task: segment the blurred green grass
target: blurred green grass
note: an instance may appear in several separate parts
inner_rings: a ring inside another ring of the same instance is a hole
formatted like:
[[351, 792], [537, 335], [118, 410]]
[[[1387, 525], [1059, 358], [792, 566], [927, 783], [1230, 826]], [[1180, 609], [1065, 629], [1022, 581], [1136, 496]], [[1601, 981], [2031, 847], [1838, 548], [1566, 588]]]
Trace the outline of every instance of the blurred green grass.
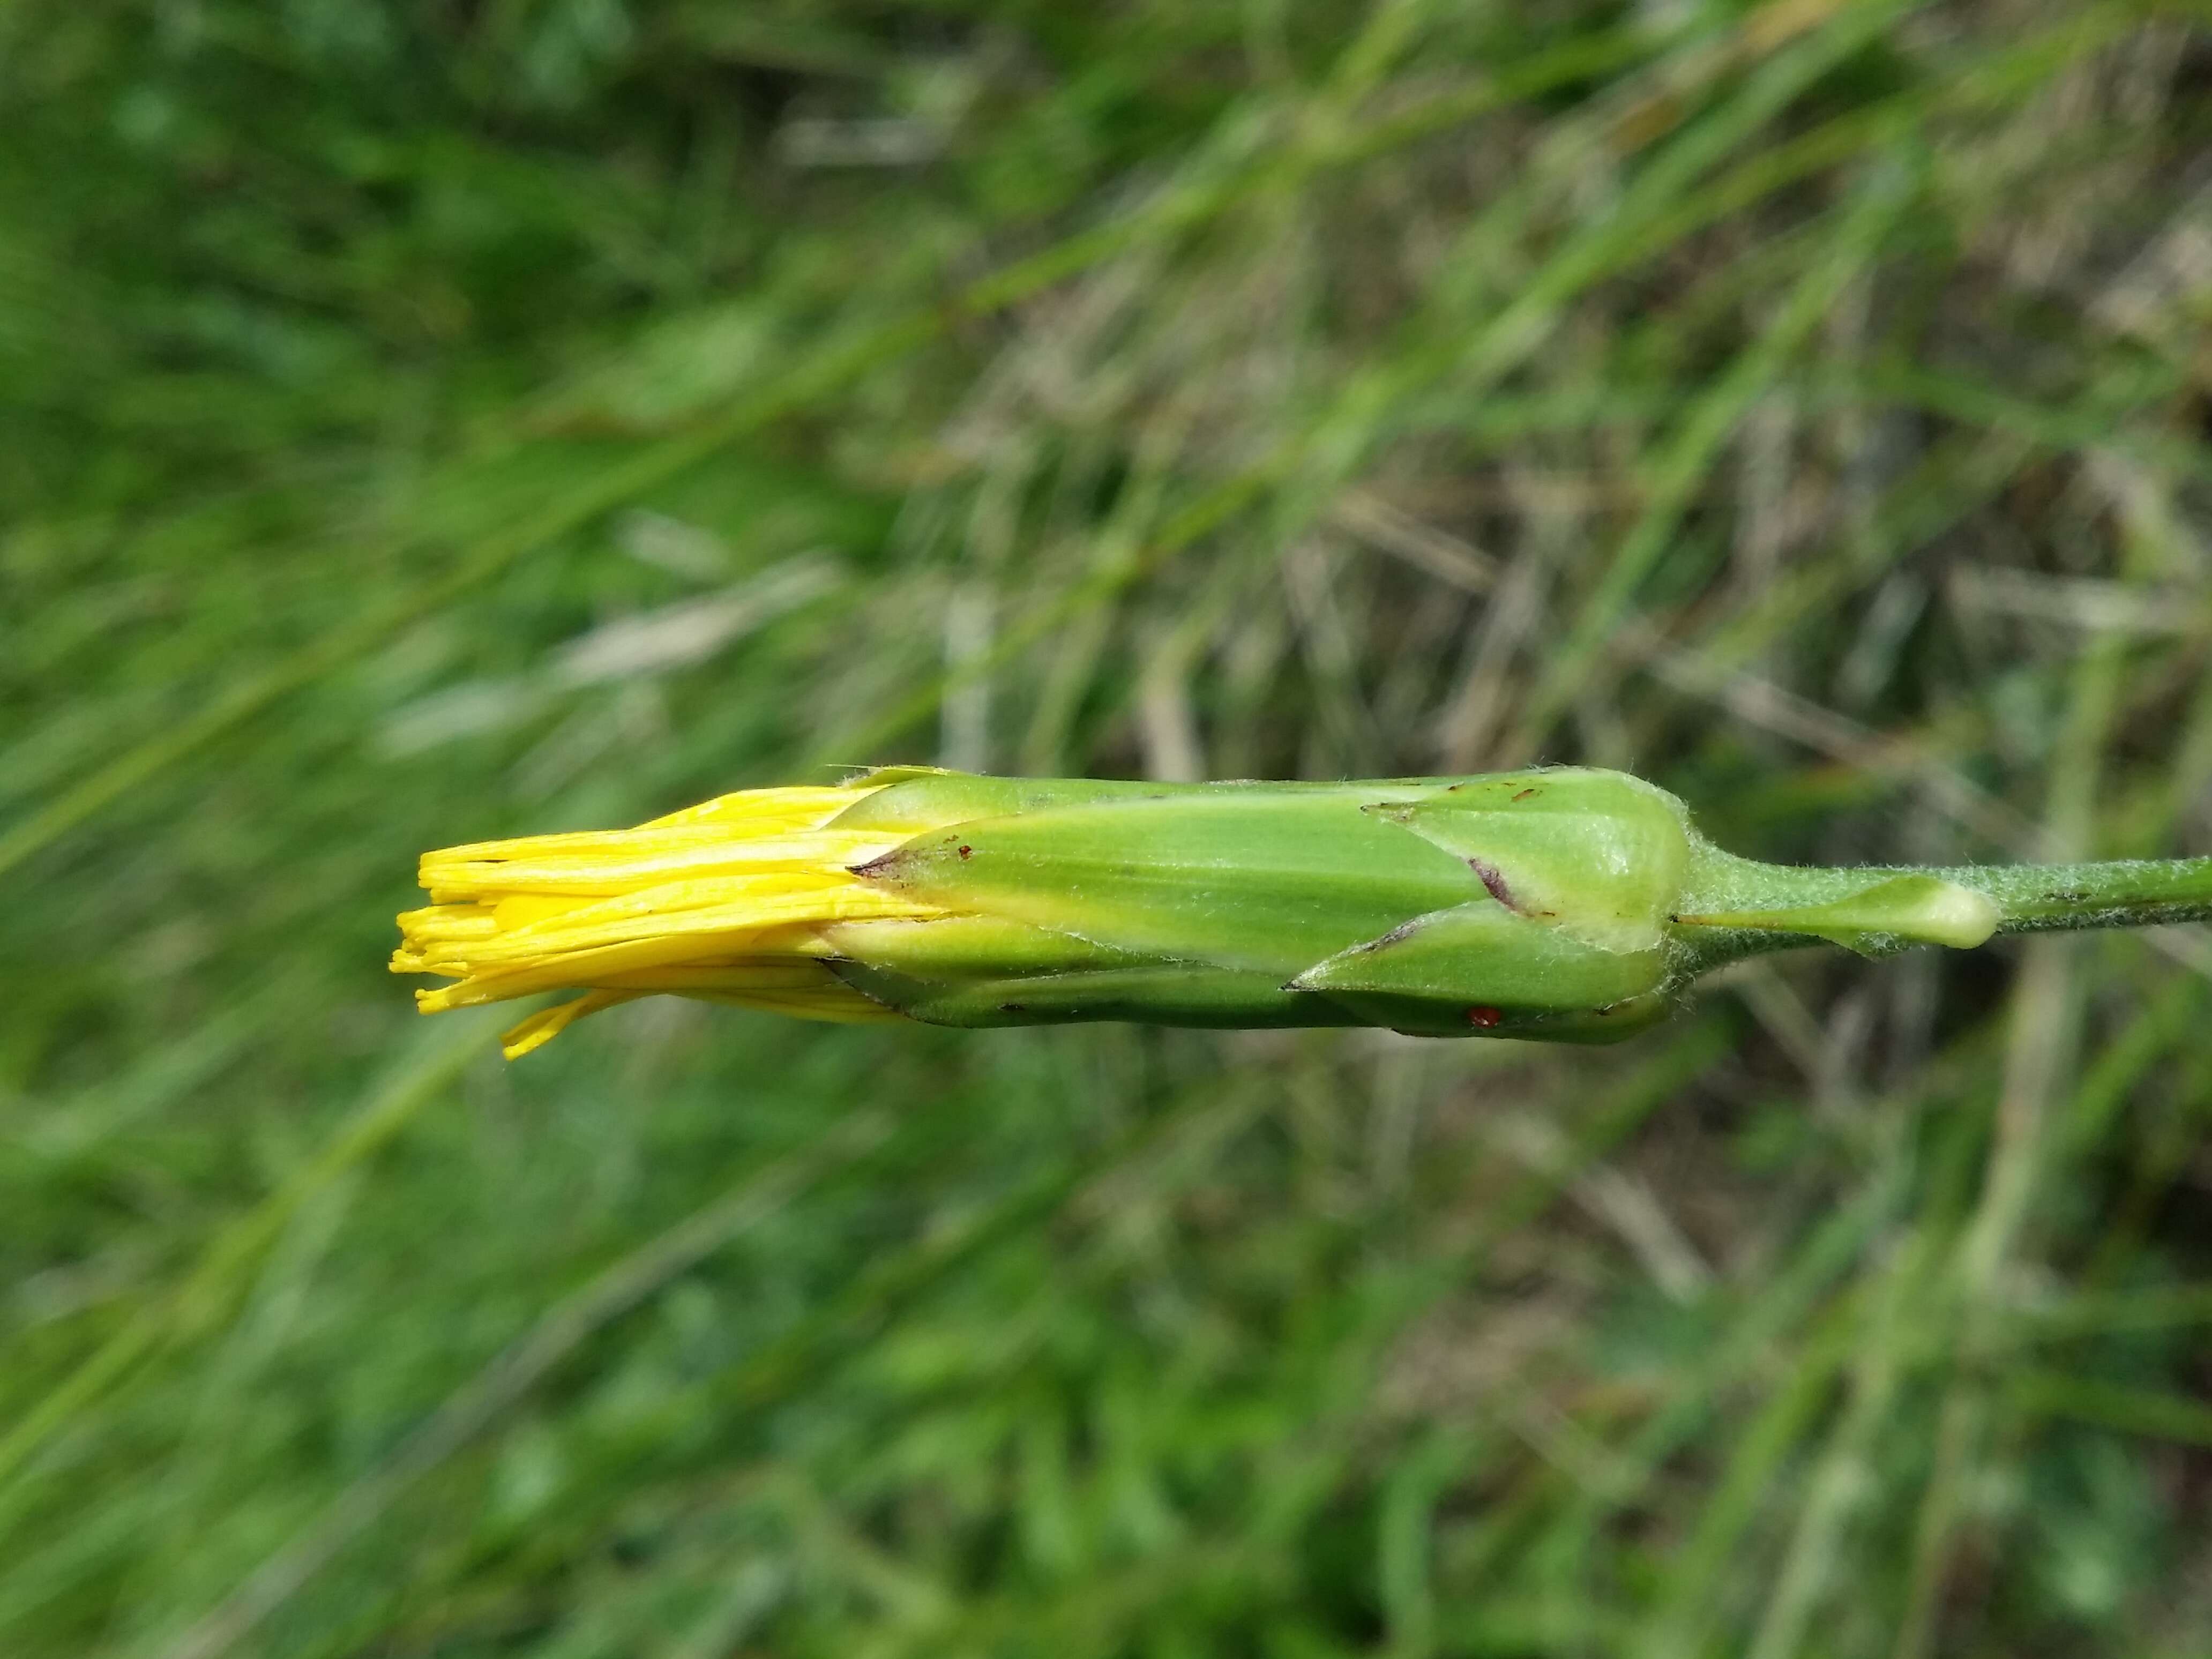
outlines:
[[1656, 1036], [1591, 1054], [1350, 1035], [817, 1029], [670, 1001], [617, 1010], [510, 1069], [477, 1019], [418, 1025], [381, 964], [421, 848], [635, 818], [719, 791], [878, 760], [1124, 775], [1377, 775], [1583, 759], [1654, 776], [1739, 852], [1835, 861], [2208, 852], [2212, 776], [2212, 48], [2199, 6], [1996, 0], [1461, 6], [1432, 0], [1058, 6], [1026, 1], [81, 5], [25, 0], [0, 16], [0, 1650], [13, 1656], [836, 1654], [2197, 1655], [2212, 1647], [2212, 1235], [2206, 1231], [2207, 944], [2196, 930], [1744, 970]]

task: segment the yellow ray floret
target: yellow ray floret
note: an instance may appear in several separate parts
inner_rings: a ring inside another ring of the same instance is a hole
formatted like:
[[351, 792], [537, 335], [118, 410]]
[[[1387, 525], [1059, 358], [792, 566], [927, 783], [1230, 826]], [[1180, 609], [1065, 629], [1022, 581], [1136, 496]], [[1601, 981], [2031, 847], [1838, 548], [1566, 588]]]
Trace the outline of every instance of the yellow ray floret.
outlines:
[[556, 988], [585, 993], [531, 1017], [503, 1035], [502, 1048], [510, 1060], [540, 1045], [581, 1017], [643, 995], [671, 993], [835, 1021], [900, 1018], [845, 984], [829, 967], [824, 929], [856, 920], [931, 919], [945, 913], [865, 884], [848, 872], [895, 847], [904, 835], [836, 830], [830, 822], [873, 790], [865, 781], [849, 786], [738, 791], [629, 830], [548, 835], [453, 847], [424, 854], [418, 878], [433, 902], [398, 917], [404, 941], [391, 960], [393, 972], [439, 974], [454, 982], [415, 994], [422, 1012], [489, 1003]]

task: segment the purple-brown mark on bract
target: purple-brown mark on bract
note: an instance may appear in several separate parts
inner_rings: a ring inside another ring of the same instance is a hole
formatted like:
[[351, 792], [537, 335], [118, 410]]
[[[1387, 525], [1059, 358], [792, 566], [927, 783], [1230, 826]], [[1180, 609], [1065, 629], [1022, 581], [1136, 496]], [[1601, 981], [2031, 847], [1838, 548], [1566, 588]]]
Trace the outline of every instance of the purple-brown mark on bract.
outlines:
[[1470, 857], [1467, 862], [1492, 898], [1508, 908], [1518, 911], [1521, 908], [1516, 902], [1504, 876], [1496, 866], [1480, 857]]

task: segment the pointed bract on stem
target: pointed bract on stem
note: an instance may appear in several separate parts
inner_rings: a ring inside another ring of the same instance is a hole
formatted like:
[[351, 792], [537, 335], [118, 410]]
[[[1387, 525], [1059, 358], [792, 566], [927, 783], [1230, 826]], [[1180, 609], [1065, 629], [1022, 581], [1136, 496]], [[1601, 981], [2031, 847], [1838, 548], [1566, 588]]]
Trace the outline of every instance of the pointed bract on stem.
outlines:
[[1750, 955], [1826, 941], [1873, 957], [1919, 944], [1968, 949], [1999, 933], [2185, 921], [2212, 915], [2212, 860], [2034, 866], [1802, 868], [1741, 860], [1704, 842], [1678, 798], [1625, 773], [1559, 766], [1470, 777], [1333, 783], [1164, 783], [996, 778], [915, 768], [881, 769], [834, 787], [743, 790], [629, 830], [550, 835], [447, 848], [421, 860], [430, 906], [403, 915], [394, 971], [441, 975], [453, 982], [416, 994], [425, 1012], [568, 988], [585, 994], [527, 1018], [502, 1039], [510, 1058], [535, 1048], [585, 1014], [647, 994], [675, 994], [829, 1020], [912, 1020], [973, 1028], [1102, 1019], [1212, 1027], [1381, 1026], [1419, 1035], [1609, 1042], [1662, 1019], [1705, 971]]

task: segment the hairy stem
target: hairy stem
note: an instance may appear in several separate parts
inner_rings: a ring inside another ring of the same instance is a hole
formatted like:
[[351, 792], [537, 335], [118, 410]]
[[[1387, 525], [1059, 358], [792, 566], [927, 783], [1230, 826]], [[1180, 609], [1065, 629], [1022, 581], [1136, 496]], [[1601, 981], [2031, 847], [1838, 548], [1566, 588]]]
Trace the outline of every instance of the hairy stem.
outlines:
[[2122, 860], [2051, 866], [1978, 866], [1934, 870], [1927, 872], [1993, 899], [2003, 914], [1997, 931], [2004, 933], [2165, 924], [2212, 919], [2212, 858], [2155, 860]]
[[1992, 934], [2152, 925], [2212, 920], [2212, 859], [2109, 861], [2048, 866], [1797, 867], [1746, 860], [1708, 846], [1697, 848], [1674, 921], [1676, 940], [1703, 967], [1820, 938], [1875, 955], [1917, 942], [1971, 946]]

